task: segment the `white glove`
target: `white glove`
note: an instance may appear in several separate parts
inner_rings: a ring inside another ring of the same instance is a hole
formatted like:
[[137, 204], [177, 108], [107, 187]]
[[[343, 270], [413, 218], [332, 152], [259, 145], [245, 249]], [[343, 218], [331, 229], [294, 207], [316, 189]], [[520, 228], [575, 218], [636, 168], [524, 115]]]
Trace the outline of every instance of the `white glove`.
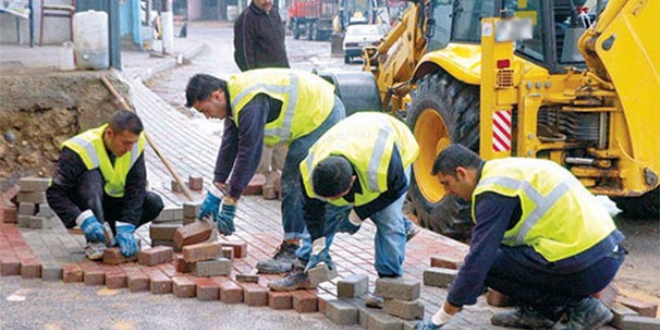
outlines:
[[453, 317], [454, 316], [450, 314], [445, 311], [444, 306], [440, 308], [440, 309], [436, 314], [435, 313], [431, 319], [431, 320], [435, 325], [440, 326], [441, 326], [449, 322]]
[[352, 209], [349, 214], [348, 219], [352, 224], [359, 227], [362, 224], [363, 220], [364, 219], [360, 219], [360, 218], [357, 214], [354, 209]]

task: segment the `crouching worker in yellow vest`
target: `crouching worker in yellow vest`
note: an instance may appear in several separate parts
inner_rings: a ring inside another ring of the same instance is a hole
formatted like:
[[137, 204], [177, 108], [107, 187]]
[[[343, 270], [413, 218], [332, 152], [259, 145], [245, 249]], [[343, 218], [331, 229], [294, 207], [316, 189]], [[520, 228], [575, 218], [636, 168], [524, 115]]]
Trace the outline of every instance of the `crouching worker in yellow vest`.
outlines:
[[[403, 203], [409, 187], [410, 166], [419, 154], [418, 144], [407, 126], [392, 116], [380, 113], [362, 112], [353, 115], [336, 124], [313, 145], [304, 161], [300, 163], [303, 186], [302, 206], [304, 217], [311, 239], [306, 239], [297, 254], [300, 260], [306, 267], [293, 272], [281, 280], [270, 282], [269, 287], [275, 291], [287, 291], [312, 288], [306, 271], [322, 263], [327, 264], [329, 268], [335, 269], [329, 252], [329, 246], [337, 232], [355, 233], [364, 219], [370, 218], [376, 227], [375, 244], [375, 267], [380, 277], [401, 277], [403, 273], [402, 265], [404, 260], [406, 242], [416, 234], [416, 227], [402, 212]], [[371, 295], [366, 301], [370, 307], [380, 307], [383, 300]]]
[[[585, 187], [568, 171], [554, 162], [536, 159], [508, 158], [485, 161], [472, 151], [460, 145], [450, 145], [438, 155], [431, 173], [437, 176], [447, 192], [465, 200], [471, 200], [473, 219], [475, 223], [469, 252], [451, 287], [444, 305], [428, 322], [417, 324], [417, 329], [436, 329], [447, 323], [463, 306], [475, 304], [484, 287], [489, 287], [512, 298], [518, 305], [516, 310], [494, 314], [490, 322], [497, 326], [530, 329], [596, 329], [610, 322], [613, 317], [611, 311], [592, 295], [604, 289], [613, 279], [624, 259], [623, 251], [619, 245], [624, 238], [605, 209]], [[567, 324], [556, 323], [563, 317]]]
[[[146, 191], [147, 177], [144, 155], [145, 139], [141, 120], [133, 112], [121, 110], [113, 114], [108, 123], [80, 134], [64, 142], [52, 182], [46, 193], [48, 203], [68, 229], [79, 225], [88, 243], [85, 251], [88, 258], [94, 260], [101, 258], [108, 239], [111, 246], [118, 246], [125, 257], [134, 257], [139, 250], [134, 233], [136, 228], [156, 218], [164, 207], [161, 197], [153, 193]], [[103, 225], [106, 221], [109, 225], [112, 233], [104, 231]]]

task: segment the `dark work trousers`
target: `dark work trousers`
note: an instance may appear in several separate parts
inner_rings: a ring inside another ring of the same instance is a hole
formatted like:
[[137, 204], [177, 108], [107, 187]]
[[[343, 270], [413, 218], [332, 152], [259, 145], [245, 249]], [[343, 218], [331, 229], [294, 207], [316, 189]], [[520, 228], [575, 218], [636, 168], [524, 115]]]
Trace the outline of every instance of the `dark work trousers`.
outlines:
[[[114, 234], [116, 234], [116, 221], [121, 218], [123, 209], [124, 199], [111, 197], [104, 193], [104, 180], [100, 171], [98, 169], [85, 172], [79, 182], [77, 193], [72, 200], [81, 210], [91, 209], [100, 222], [108, 222]], [[164, 207], [161, 197], [154, 193], [147, 191], [142, 207], [142, 214], [138, 222], [131, 222], [137, 228], [146, 223], [151, 221], [157, 217]]]
[[[520, 248], [501, 246], [497, 253], [496, 258], [487, 276], [486, 281], [487, 286], [512, 298], [520, 305], [528, 306], [555, 322], [561, 317], [566, 305], [577, 302], [604, 289], [613, 279], [624, 259], [624, 254], [620, 247], [618, 252], [613, 252], [585, 269], [576, 272], [562, 273], [553, 270], [552, 263], [536, 267], [522, 266], [526, 263], [529, 264], [529, 259], [522, 261], [521, 257], [526, 258], [521, 252]], [[532, 247], [522, 247], [530, 249]]]

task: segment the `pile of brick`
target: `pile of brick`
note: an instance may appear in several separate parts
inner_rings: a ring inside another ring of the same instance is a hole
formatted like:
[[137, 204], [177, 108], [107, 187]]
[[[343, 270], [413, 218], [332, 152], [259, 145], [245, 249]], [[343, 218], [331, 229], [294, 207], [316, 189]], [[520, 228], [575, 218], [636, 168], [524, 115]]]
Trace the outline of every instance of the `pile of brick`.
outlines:
[[28, 177], [19, 180], [20, 191], [16, 197], [18, 204], [17, 226], [20, 227], [35, 229], [47, 229], [56, 226], [63, 226], [47, 203], [45, 192], [48, 187], [50, 178]]
[[152, 247], [159, 246], [167, 246], [172, 248], [177, 252], [181, 252], [181, 245], [175, 244], [175, 234], [178, 229], [185, 225], [192, 224], [196, 222], [200, 207], [201, 204], [194, 202], [185, 202], [182, 207], [171, 206], [165, 207], [158, 217], [151, 222], [149, 229], [149, 234]]
[[383, 308], [379, 309], [366, 307], [364, 297], [368, 291], [368, 276], [360, 274], [354, 274], [337, 281], [337, 297], [329, 294], [319, 295], [319, 310], [328, 318], [337, 324], [344, 325], [358, 324], [365, 329], [413, 329], [418, 320], [424, 319], [424, 306], [418, 299], [420, 295], [420, 282], [403, 279], [390, 279], [386, 278], [376, 280], [374, 294], [384, 298]]

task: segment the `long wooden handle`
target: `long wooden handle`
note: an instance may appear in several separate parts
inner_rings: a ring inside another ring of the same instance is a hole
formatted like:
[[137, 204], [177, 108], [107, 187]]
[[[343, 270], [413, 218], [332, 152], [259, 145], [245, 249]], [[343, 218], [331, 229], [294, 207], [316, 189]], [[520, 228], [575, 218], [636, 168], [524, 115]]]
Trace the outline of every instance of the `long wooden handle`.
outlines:
[[[160, 159], [167, 168], [170, 173], [182, 189], [184, 194], [188, 199], [189, 201], [193, 201], [193, 199], [190, 191], [186, 184], [183, 183], [180, 177], [173, 168], [169, 161], [161, 151], [157, 144], [151, 138], [145, 130], [145, 136], [149, 144], [156, 153]], [[101, 79], [103, 83], [120, 104], [121, 107], [126, 110], [133, 111], [128, 105], [122, 96], [117, 92], [113, 86], [106, 77], [105, 75], [101, 75]]]

